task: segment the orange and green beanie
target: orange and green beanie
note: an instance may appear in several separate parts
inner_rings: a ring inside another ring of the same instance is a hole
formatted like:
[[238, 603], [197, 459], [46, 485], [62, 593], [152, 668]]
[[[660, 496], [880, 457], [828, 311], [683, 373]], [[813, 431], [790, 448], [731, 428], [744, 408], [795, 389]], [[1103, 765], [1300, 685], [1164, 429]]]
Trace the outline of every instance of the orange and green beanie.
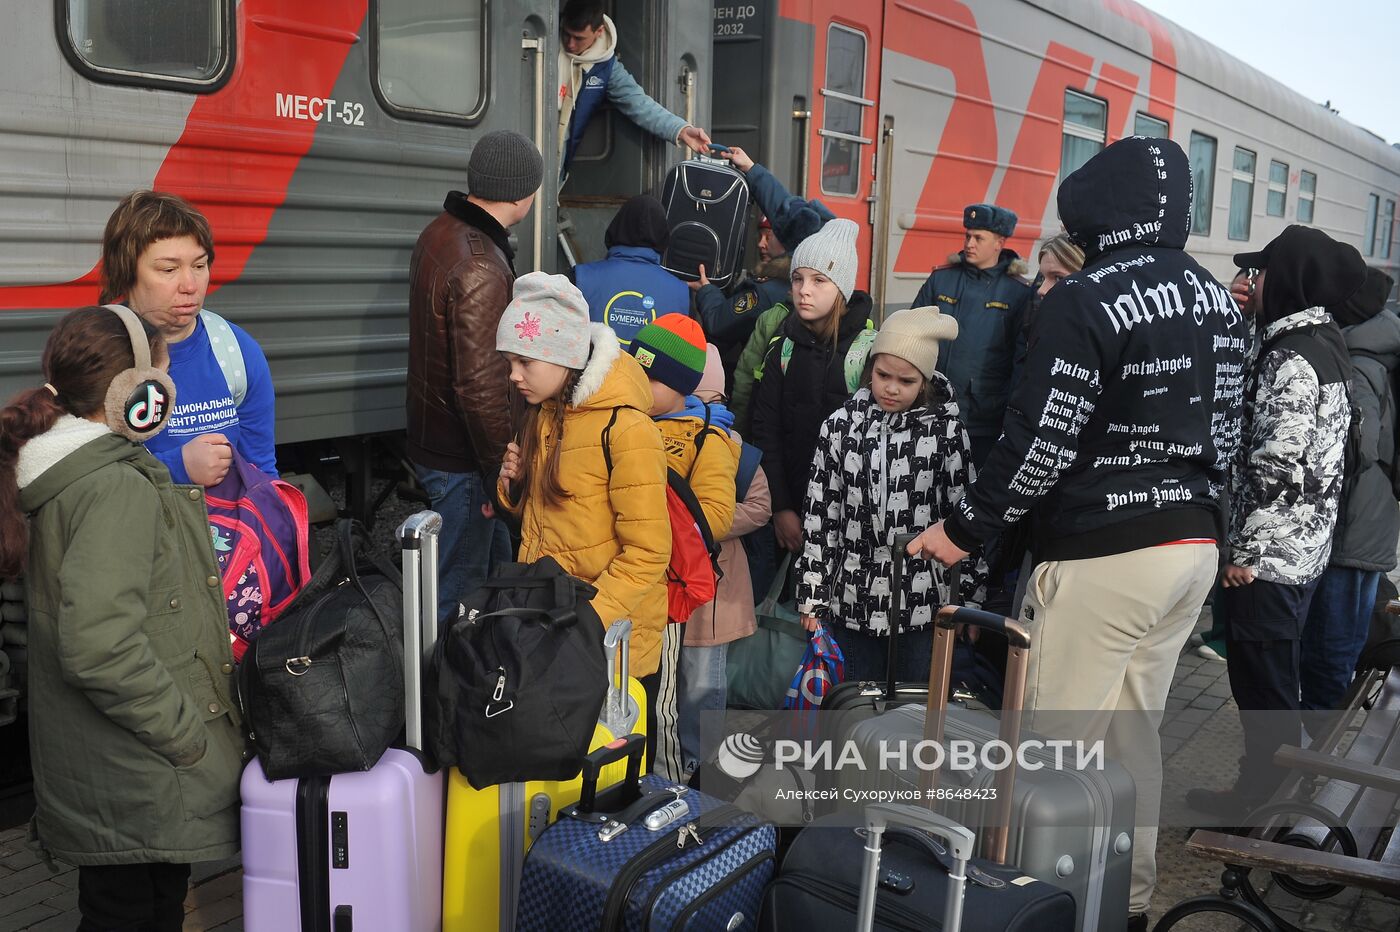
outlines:
[[688, 317], [678, 313], [668, 313], [642, 328], [632, 340], [629, 350], [646, 372], [649, 379], [662, 383], [683, 395], [690, 395], [696, 390], [704, 371], [706, 359], [706, 339], [700, 324]]

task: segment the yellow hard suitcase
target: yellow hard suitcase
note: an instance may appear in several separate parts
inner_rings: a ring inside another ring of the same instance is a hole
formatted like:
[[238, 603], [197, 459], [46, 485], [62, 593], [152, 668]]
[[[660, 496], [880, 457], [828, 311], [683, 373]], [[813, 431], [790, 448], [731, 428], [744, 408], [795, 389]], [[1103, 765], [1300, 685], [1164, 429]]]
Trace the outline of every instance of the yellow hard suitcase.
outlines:
[[[476, 791], [455, 767], [448, 772], [443, 888], [443, 932], [509, 932], [514, 926], [516, 900], [525, 854], [533, 840], [555, 819], [561, 807], [578, 801], [581, 790], [581, 777], [566, 781], [537, 781], [502, 784]], [[629, 675], [630, 620], [620, 620], [612, 625], [603, 640], [611, 679], [590, 750], [595, 750], [622, 736], [646, 731], [645, 694], [640, 682]], [[599, 779], [599, 787], [610, 786], [625, 778], [626, 760], [607, 765]]]

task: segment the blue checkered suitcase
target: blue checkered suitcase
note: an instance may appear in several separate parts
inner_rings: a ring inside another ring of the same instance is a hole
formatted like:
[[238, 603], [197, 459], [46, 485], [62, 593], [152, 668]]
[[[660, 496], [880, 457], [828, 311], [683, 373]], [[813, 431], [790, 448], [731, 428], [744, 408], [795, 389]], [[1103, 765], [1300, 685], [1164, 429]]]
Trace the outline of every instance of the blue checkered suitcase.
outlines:
[[[587, 756], [581, 802], [561, 811], [560, 818], [540, 835], [526, 857], [517, 912], [517, 932], [557, 932], [568, 929], [631, 932], [660, 929], [696, 932], [755, 930], [765, 891], [775, 871], [776, 831], [773, 825], [712, 797], [651, 775], [638, 777], [646, 738], [633, 734]], [[627, 778], [616, 788], [597, 794], [597, 774], [607, 762], [628, 759]]]

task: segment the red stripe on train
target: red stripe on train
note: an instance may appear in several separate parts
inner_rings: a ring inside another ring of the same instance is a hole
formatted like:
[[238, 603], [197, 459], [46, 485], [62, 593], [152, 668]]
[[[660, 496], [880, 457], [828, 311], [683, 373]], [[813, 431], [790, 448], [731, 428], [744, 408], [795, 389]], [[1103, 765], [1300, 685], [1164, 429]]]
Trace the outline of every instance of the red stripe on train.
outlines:
[[[207, 215], [213, 229], [218, 254], [209, 291], [240, 277], [254, 249], [266, 239], [272, 216], [285, 200], [289, 184], [314, 139], [317, 122], [276, 117], [277, 94], [329, 97], [366, 19], [368, 0], [298, 5], [297, 11], [319, 19], [313, 24], [285, 15], [286, 0], [244, 0], [238, 7], [239, 50], [231, 79], [219, 91], [196, 98], [179, 139], [170, 149], [153, 182], [154, 189], [184, 195]], [[0, 309], [35, 308], [65, 308], [94, 303], [99, 295], [96, 256], [91, 270], [74, 281], [44, 285], [0, 287]]]

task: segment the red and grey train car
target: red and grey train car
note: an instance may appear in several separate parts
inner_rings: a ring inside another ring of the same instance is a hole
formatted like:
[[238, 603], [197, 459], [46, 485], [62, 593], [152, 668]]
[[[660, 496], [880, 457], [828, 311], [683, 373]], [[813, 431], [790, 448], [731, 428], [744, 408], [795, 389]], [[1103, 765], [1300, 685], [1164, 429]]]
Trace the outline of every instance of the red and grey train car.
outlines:
[[[472, 142], [485, 132], [508, 127], [534, 138], [545, 156], [546, 180], [557, 177], [557, 0], [55, 0], [19, 5], [7, 15], [0, 79], [0, 397], [37, 382], [39, 349], [59, 313], [97, 300], [97, 260], [103, 223], [121, 195], [148, 186], [185, 195], [210, 216], [218, 250], [207, 304], [250, 330], [267, 352], [278, 395], [278, 443], [334, 440], [348, 454], [362, 438], [403, 428], [408, 259], [416, 236], [452, 188], [462, 187]], [[767, 164], [794, 189], [862, 225], [860, 282], [887, 308], [907, 305], [930, 270], [960, 246], [962, 205], [995, 200], [1022, 218], [1012, 246], [1024, 254], [1059, 227], [1053, 197], [1059, 180], [1107, 144], [1132, 132], [1171, 136], [1191, 157], [1196, 201], [1190, 249], [1220, 277], [1231, 274], [1229, 255], [1263, 244], [1289, 222], [1311, 223], [1358, 247], [1371, 263], [1400, 272], [1394, 213], [1400, 194], [1400, 151], [1129, 0], [720, 0], [712, 4], [610, 0], [622, 59], [654, 98]], [[657, 187], [680, 153], [606, 110], [592, 123], [558, 199], [549, 180], [532, 216], [517, 228], [519, 269], [559, 270], [569, 242], [581, 261], [601, 257], [602, 228], [627, 195]], [[15, 713], [0, 669], [0, 724]]]

